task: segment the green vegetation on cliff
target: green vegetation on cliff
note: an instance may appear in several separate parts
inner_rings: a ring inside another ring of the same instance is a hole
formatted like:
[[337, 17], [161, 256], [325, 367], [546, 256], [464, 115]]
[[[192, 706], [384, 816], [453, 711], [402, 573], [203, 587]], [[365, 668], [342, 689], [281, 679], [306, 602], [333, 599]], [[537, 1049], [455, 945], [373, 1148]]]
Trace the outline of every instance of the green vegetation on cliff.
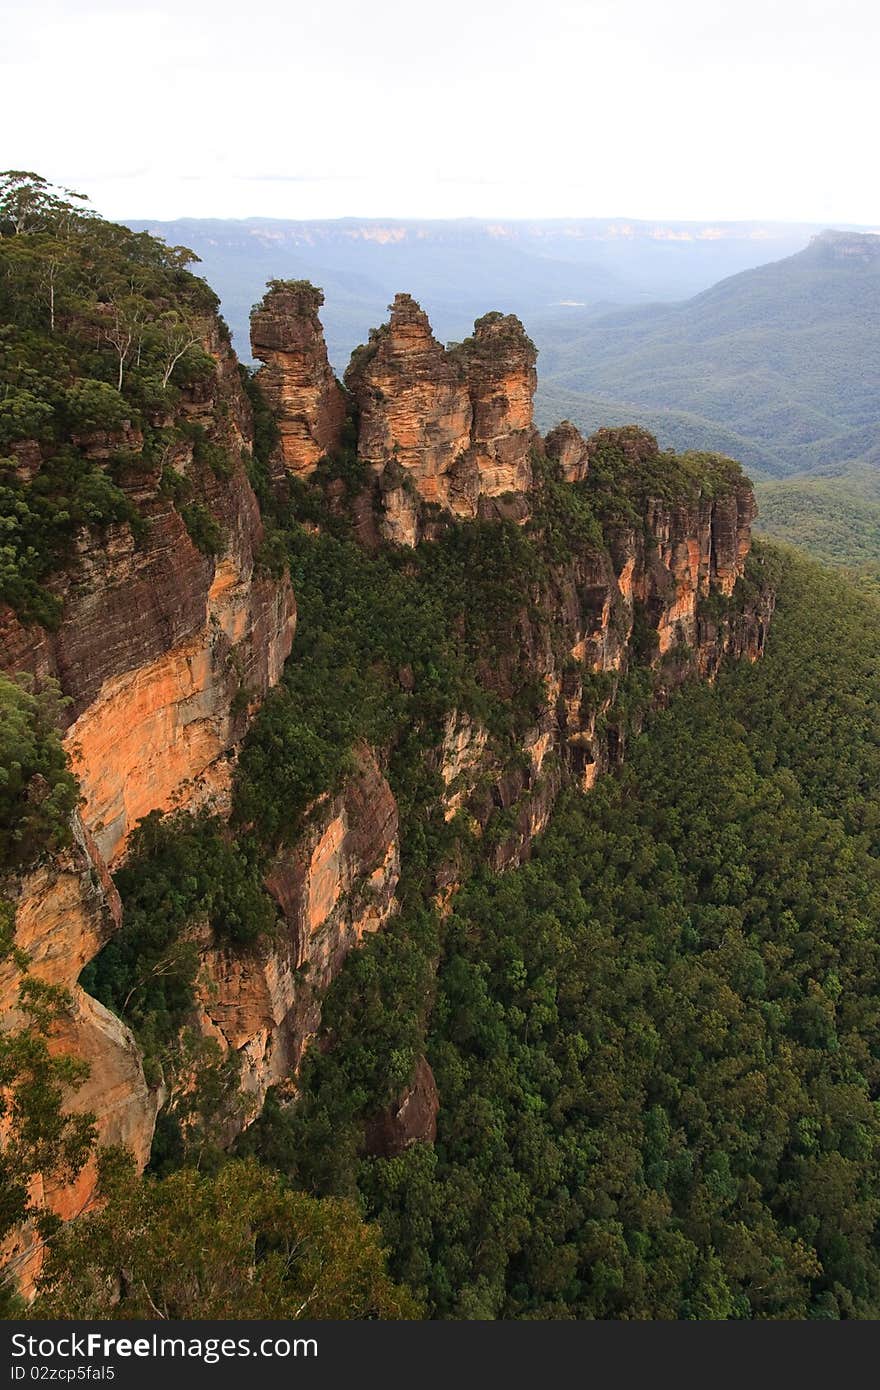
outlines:
[[417, 1317], [420, 1310], [410, 1294], [389, 1280], [377, 1230], [365, 1226], [355, 1205], [341, 1200], [318, 1201], [286, 1187], [280, 1179], [253, 1162], [232, 1162], [214, 1177], [185, 1168], [164, 1179], [140, 1179], [124, 1156], [109, 1150], [102, 1159], [102, 1209], [87, 1220], [73, 1223], [55, 1236], [30, 1318], [127, 1319], [400, 1319]]
[[[214, 372], [214, 364], [201, 345], [205, 324], [219, 302], [206, 283], [185, 269], [194, 254], [86, 213], [66, 190], [54, 190], [35, 174], [0, 173], [0, 596], [23, 620], [55, 627], [60, 617], [60, 599], [46, 588], [46, 581], [70, 557], [79, 528], [126, 522], [138, 536], [144, 521], [119, 484], [129, 469], [161, 458], [174, 433], [165, 427], [182, 390]], [[217, 541], [202, 515], [186, 518], [202, 548], [210, 549]], [[143, 461], [136, 463], [133, 431], [144, 437]]]
[[23, 676], [15, 681], [0, 673], [0, 873], [27, 866], [41, 855], [70, 842], [70, 818], [77, 802], [77, 784], [67, 765], [58, 727], [63, 702], [54, 683], [45, 681], [41, 689], [34, 689], [34, 682]]
[[410, 1283], [435, 1315], [475, 1317], [873, 1317], [880, 1308], [880, 1263], [877, 1258], [880, 1037], [880, 822], [874, 792], [880, 773], [880, 611], [836, 579], [799, 560], [780, 564], [780, 603], [765, 660], [724, 673], [714, 688], [692, 685], [651, 721], [620, 776], [605, 778], [589, 797], [567, 796], [530, 864], [504, 877], [478, 873], [462, 888], [444, 932], [427, 1048], [441, 1097], [438, 1140], [392, 1159], [357, 1159], [355, 1148], [333, 1142], [358, 1105], [375, 1106], [393, 1062], [374, 1058], [365, 1092], [363, 1050], [382, 1046], [371, 1026], [377, 999], [396, 1021], [390, 1047], [424, 1004], [411, 990], [413, 940], [370, 942], [335, 982], [327, 1002], [334, 1047], [307, 1059], [299, 1107], [268, 1110], [249, 1141], [315, 1191], [359, 1192], [392, 1248], [392, 1273]]

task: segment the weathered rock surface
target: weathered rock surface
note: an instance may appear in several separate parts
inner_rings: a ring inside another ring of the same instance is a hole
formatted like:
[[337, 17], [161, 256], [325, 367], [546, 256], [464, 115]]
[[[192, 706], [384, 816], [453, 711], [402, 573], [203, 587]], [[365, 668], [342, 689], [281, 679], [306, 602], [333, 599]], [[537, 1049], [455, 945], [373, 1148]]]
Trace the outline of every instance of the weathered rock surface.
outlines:
[[258, 1112], [267, 1088], [293, 1073], [309, 1039], [318, 1027], [322, 997], [350, 951], [368, 934], [381, 929], [396, 908], [395, 894], [400, 872], [397, 805], [373, 753], [364, 746], [355, 751], [355, 769], [340, 792], [314, 806], [307, 831], [294, 846], [278, 855], [267, 877], [267, 886], [282, 910], [284, 929], [279, 940], [262, 942], [249, 954], [208, 944], [201, 953], [200, 1016], [203, 1029], [227, 1051], [237, 1051], [242, 1063], [242, 1086], [249, 1099], [249, 1119]]
[[[243, 468], [242, 451], [250, 449], [250, 415], [231, 350], [218, 334], [205, 343], [217, 365], [213, 381], [186, 396], [179, 413], [226, 453], [227, 471], [219, 474], [196, 458], [192, 441], [178, 441], [157, 464], [134, 463], [123, 486], [149, 523], [145, 539], [136, 542], [129, 525], [111, 526], [101, 533], [84, 530], [78, 538], [75, 558], [51, 585], [65, 604], [58, 632], [22, 626], [8, 609], [0, 613], [0, 667], [57, 678], [70, 703], [66, 743], [85, 798], [84, 819], [106, 863], [117, 860], [136, 821], [152, 810], [214, 798], [222, 802], [229, 785], [231, 758], [247, 727], [247, 713], [278, 679], [294, 638], [295, 604], [290, 582], [259, 575], [256, 562], [264, 531], [258, 505]], [[187, 479], [196, 498], [219, 526], [224, 543], [218, 556], [203, 554], [191, 539], [181, 514], [160, 485], [163, 467]]]
[[395, 1103], [367, 1122], [365, 1134], [365, 1149], [371, 1155], [388, 1158], [397, 1156], [416, 1143], [433, 1143], [437, 1133], [437, 1115], [441, 1106], [433, 1072], [426, 1058], [420, 1055], [416, 1063], [412, 1080]]
[[545, 438], [544, 445], [547, 457], [555, 461], [560, 465], [564, 480], [571, 483], [582, 481], [588, 473], [590, 452], [587, 443], [575, 425], [566, 420], [557, 425]]
[[[499, 810], [507, 813], [511, 828], [485, 852], [494, 869], [508, 868], [528, 856], [532, 839], [546, 826], [560, 788], [571, 780], [587, 791], [599, 775], [624, 757], [626, 730], [614, 711], [620, 681], [632, 663], [636, 622], [641, 623], [640, 642], [653, 649], [659, 703], [690, 674], [712, 680], [726, 654], [755, 660], [762, 652], [773, 609], [774, 595], [765, 589], [740, 606], [725, 604], [744, 568], [755, 510], [751, 488], [743, 482], [728, 493], [678, 504], [648, 499], [642, 525], [616, 528], [608, 550], [585, 551], [557, 569], [539, 592], [526, 595], [507, 654], [480, 667], [480, 683], [509, 701], [526, 670], [544, 683], [545, 700], [537, 721], [525, 736], [520, 755], [501, 769], [486, 732], [461, 713], [449, 717], [437, 755], [447, 818], [463, 810], [482, 828]], [[625, 433], [625, 446], [656, 456], [657, 444], [650, 436]], [[441, 886], [441, 900], [457, 880], [453, 865]], [[639, 652], [640, 661], [653, 658], [648, 649]]]
[[346, 400], [329, 364], [323, 330], [317, 313], [323, 302], [323, 293], [306, 282], [271, 282], [267, 294], [251, 314], [251, 343], [254, 356], [264, 364], [255, 378], [278, 423], [284, 468], [298, 476], [308, 476], [322, 460], [340, 447]]
[[[278, 678], [291, 646], [296, 616], [291, 583], [260, 574], [257, 562], [264, 526], [243, 465], [252, 441], [252, 420], [233, 353], [216, 321], [201, 344], [216, 364], [214, 373], [186, 392], [163, 424], [171, 441], [160, 460], [137, 457], [143, 436], [128, 430], [124, 438], [132, 460], [121, 484], [148, 524], [139, 542], [127, 524], [79, 532], [72, 561], [50, 581], [65, 607], [56, 632], [21, 624], [10, 610], [0, 611], [0, 668], [57, 679], [69, 703], [65, 745], [84, 794], [73, 850], [39, 865], [7, 889], [16, 906], [16, 944], [29, 953], [33, 975], [71, 989], [75, 1006], [55, 1031], [53, 1046], [89, 1061], [91, 1074], [72, 1102], [77, 1108], [95, 1111], [101, 1143], [125, 1143], [142, 1165], [148, 1158], [157, 1104], [145, 1083], [139, 1054], [128, 1029], [80, 989], [77, 976], [119, 924], [119, 902], [106, 868], [118, 860], [138, 819], [153, 810], [213, 802], [222, 810], [237, 746], [247, 727], [249, 713]], [[216, 555], [198, 549], [161, 478], [166, 468], [187, 482], [192, 497], [218, 528], [222, 539]], [[68, 1216], [86, 1201], [96, 1173], [91, 1163], [72, 1186], [44, 1193], [53, 1208]], [[15, 972], [0, 977], [1, 1026], [14, 1026]], [[100, 459], [120, 442], [97, 436], [79, 439], [80, 448]]]
[[531, 482], [530, 452], [541, 445], [533, 421], [533, 401], [537, 385], [537, 352], [518, 317], [492, 312], [476, 321], [473, 336], [458, 347], [456, 355], [464, 357], [473, 416], [471, 439], [477, 471], [479, 496], [493, 498], [508, 493], [525, 493]]
[[[70, 991], [71, 1007], [51, 1026], [50, 1049], [58, 1055], [73, 1055], [89, 1064], [89, 1076], [69, 1100], [72, 1111], [95, 1113], [99, 1145], [126, 1145], [141, 1167], [148, 1161], [158, 1102], [145, 1081], [140, 1050], [126, 1025], [78, 985], [79, 972], [118, 928], [122, 916], [119, 898], [89, 834], [76, 813], [73, 820], [74, 838], [70, 848], [19, 878], [2, 884], [2, 891], [15, 907], [15, 941], [29, 956], [28, 973], [34, 978]], [[65, 1220], [77, 1214], [88, 1204], [95, 1187], [96, 1164], [93, 1156], [73, 1183], [48, 1183], [37, 1177], [31, 1200], [46, 1205]], [[0, 959], [0, 1017], [4, 1029], [12, 1029], [24, 1022], [17, 1003], [21, 975], [11, 958]], [[27, 1226], [12, 1244], [23, 1261], [20, 1273], [26, 1287], [39, 1265], [39, 1242]]]
[[531, 414], [536, 382], [536, 351], [517, 318], [492, 313], [477, 321], [473, 337], [453, 349], [446, 349], [434, 338], [427, 316], [410, 295], [398, 294], [392, 306], [390, 319], [353, 358], [345, 379], [356, 405], [358, 420], [358, 455], [378, 480], [383, 506], [383, 528], [386, 536], [400, 544], [415, 545], [436, 507], [459, 517], [476, 517], [482, 501], [513, 493], [524, 496], [531, 480], [530, 451], [540, 445]]

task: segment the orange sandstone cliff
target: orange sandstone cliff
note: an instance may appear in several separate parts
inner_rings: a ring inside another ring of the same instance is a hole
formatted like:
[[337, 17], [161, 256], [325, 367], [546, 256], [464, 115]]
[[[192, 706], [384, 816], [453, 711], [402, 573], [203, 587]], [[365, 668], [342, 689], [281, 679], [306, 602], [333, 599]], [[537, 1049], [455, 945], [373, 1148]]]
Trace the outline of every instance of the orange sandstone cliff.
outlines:
[[[120, 859], [137, 820], [155, 809], [226, 805], [234, 756], [252, 712], [280, 674], [294, 638], [295, 604], [290, 582], [262, 572], [259, 561], [264, 526], [245, 468], [252, 442], [251, 413], [235, 357], [215, 319], [202, 346], [215, 364], [210, 378], [184, 392], [172, 416], [153, 422], [169, 429], [164, 456], [143, 458], [138, 431], [126, 429], [124, 441], [86, 435], [75, 442], [94, 459], [124, 445], [128, 460], [122, 484], [147, 524], [138, 538], [127, 523], [79, 533], [73, 560], [49, 582], [65, 606], [57, 632], [21, 623], [9, 609], [0, 609], [0, 668], [57, 680], [68, 702], [64, 742], [83, 795], [72, 848], [2, 887], [16, 908], [16, 943], [29, 954], [31, 975], [73, 991], [73, 1010], [54, 1031], [53, 1047], [89, 1061], [91, 1074], [72, 1104], [96, 1114], [100, 1143], [125, 1143], [143, 1165], [149, 1155], [158, 1097], [146, 1086], [139, 1052], [127, 1027], [77, 985], [81, 970], [120, 924], [120, 903], [107, 870]], [[165, 484], [170, 469], [216, 526], [216, 553], [204, 553], [191, 538], [181, 510]], [[94, 1165], [88, 1165], [72, 1188], [46, 1191], [45, 1200], [65, 1217], [81, 1208], [94, 1181]], [[0, 964], [0, 1006], [5, 1027], [15, 1025], [18, 972], [10, 959]], [[183, 437], [170, 427], [188, 425]]]
[[[502, 660], [477, 665], [480, 686], [509, 700], [526, 672], [543, 691], [540, 708], [515, 757], [502, 756], [486, 729], [461, 710], [451, 712], [428, 755], [438, 776], [444, 817], [463, 813], [481, 834], [501, 812], [505, 831], [487, 838], [481, 854], [497, 870], [520, 863], [547, 822], [561, 786], [572, 782], [584, 789], [625, 755], [626, 727], [614, 717], [619, 687], [634, 659], [635, 629], [656, 672], [655, 699], [661, 701], [689, 674], [712, 678], [726, 654], [755, 659], [762, 651], [774, 598], [764, 589], [740, 607], [717, 603], [732, 596], [749, 551], [755, 507], [751, 486], [736, 473], [733, 482], [708, 492], [694, 487], [679, 501], [645, 494], [639, 516], [609, 524], [604, 545], [586, 545], [526, 593]], [[390, 321], [353, 360], [346, 379], [358, 425], [356, 451], [374, 485], [372, 500], [385, 536], [405, 546], [460, 517], [527, 519], [540, 492], [532, 467], [555, 467], [566, 483], [582, 483], [608, 446], [621, 452], [635, 475], [663, 464], [656, 440], [638, 429], [601, 431], [588, 441], [567, 421], [541, 442], [533, 426], [534, 353], [516, 320], [487, 314], [470, 343], [450, 352], [434, 340], [426, 316], [408, 295], [395, 299]], [[273, 865], [266, 882], [282, 909], [285, 933], [244, 960], [233, 952], [207, 953], [209, 986], [200, 1003], [213, 1037], [245, 1059], [245, 1085], [254, 1103], [296, 1064], [320, 1017], [320, 999], [350, 948], [390, 918], [399, 868], [396, 807], [381, 767], [385, 750], [360, 749], [357, 771], [335, 799], [317, 806], [303, 840]], [[392, 1152], [430, 1131], [436, 1111], [423, 1067], [407, 1093], [370, 1130], [377, 1151]], [[441, 904], [468, 870], [458, 861], [443, 865], [435, 888]], [[361, 532], [364, 497], [351, 498], [354, 535]]]
[[531, 413], [536, 384], [536, 352], [517, 318], [493, 313], [477, 321], [473, 337], [453, 349], [445, 349], [433, 336], [427, 316], [409, 295], [399, 293], [394, 301], [388, 323], [374, 332], [368, 345], [356, 351], [345, 377], [358, 417], [358, 455], [376, 478], [383, 498], [383, 532], [389, 539], [412, 546], [423, 533], [432, 507], [463, 518], [492, 513], [491, 500], [506, 494], [526, 494], [531, 478], [530, 455], [539, 442]]

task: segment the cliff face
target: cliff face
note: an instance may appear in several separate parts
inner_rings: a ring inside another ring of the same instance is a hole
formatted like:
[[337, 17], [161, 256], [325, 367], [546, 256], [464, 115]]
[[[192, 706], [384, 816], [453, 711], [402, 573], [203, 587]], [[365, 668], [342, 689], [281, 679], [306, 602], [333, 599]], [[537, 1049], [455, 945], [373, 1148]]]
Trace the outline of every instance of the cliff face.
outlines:
[[[583, 545], [524, 593], [503, 653], [478, 662], [475, 674], [481, 687], [509, 703], [528, 678], [544, 692], [537, 715], [516, 748], [501, 748], [488, 729], [463, 710], [451, 710], [425, 755], [437, 776], [443, 818], [463, 817], [474, 831], [470, 850], [438, 865], [434, 899], [442, 909], [477, 857], [502, 871], [527, 859], [534, 839], [547, 825], [560, 789], [572, 783], [587, 791], [601, 772], [623, 760], [632, 717], [618, 712], [622, 686], [632, 665], [653, 664], [653, 703], [661, 702], [690, 674], [712, 679], [727, 653], [755, 659], [762, 650], [774, 600], [764, 589], [739, 604], [728, 601], [743, 570], [755, 507], [748, 484], [737, 481], [709, 496], [697, 488], [679, 502], [647, 496], [640, 520], [609, 524], [604, 545]], [[273, 862], [266, 883], [282, 910], [286, 927], [280, 940], [265, 943], [248, 955], [206, 948], [200, 1009], [205, 1030], [241, 1058], [250, 1114], [256, 1113], [268, 1086], [291, 1076], [319, 1023], [322, 998], [352, 947], [391, 918], [400, 866], [395, 798], [379, 767], [384, 751], [357, 751], [356, 770], [338, 795], [313, 807], [305, 836]], [[368, 1122], [365, 1142], [372, 1152], [392, 1154], [433, 1136], [438, 1101], [424, 1065], [394, 1104]], [[590, 460], [609, 445], [622, 446], [633, 466], [652, 467], [660, 458], [655, 440], [639, 432], [605, 433], [584, 442], [571, 427], [565, 433], [580, 474], [587, 476]]]
[[[3, 890], [15, 909], [15, 944], [28, 954], [31, 977], [69, 990], [71, 1006], [53, 1023], [49, 1045], [55, 1055], [76, 1057], [89, 1065], [89, 1076], [70, 1099], [70, 1110], [95, 1114], [100, 1144], [127, 1146], [141, 1168], [148, 1162], [157, 1109], [157, 1097], [146, 1085], [140, 1052], [130, 1031], [123, 1022], [78, 985], [79, 972], [118, 929], [122, 917], [119, 898], [93, 841], [76, 813], [72, 847], [12, 882], [3, 883]], [[37, 1174], [30, 1196], [35, 1206], [46, 1206], [66, 1220], [78, 1215], [90, 1202], [96, 1183], [97, 1165], [94, 1153], [73, 1182], [60, 1183]], [[5, 1244], [4, 1256], [19, 1260], [18, 1276], [25, 1290], [30, 1288], [39, 1269], [41, 1242], [27, 1225]], [[10, 957], [0, 960], [0, 1016], [4, 1029], [14, 1029], [23, 1022], [18, 1006], [19, 973]]]
[[[525, 595], [508, 657], [485, 665], [478, 674], [484, 687], [510, 700], [524, 669], [544, 684], [544, 705], [535, 723], [522, 740], [522, 756], [499, 770], [487, 731], [463, 715], [451, 716], [436, 754], [448, 817], [464, 809], [483, 828], [497, 811], [506, 811], [510, 829], [486, 851], [495, 869], [511, 867], [527, 857], [533, 837], [545, 827], [560, 787], [570, 781], [589, 791], [599, 774], [623, 759], [628, 726], [615, 712], [622, 681], [634, 663], [650, 661], [654, 668], [653, 704], [663, 703], [674, 688], [691, 675], [712, 680], [726, 655], [755, 660], [762, 653], [774, 605], [773, 592], [763, 588], [739, 605], [719, 602], [730, 597], [743, 573], [756, 508], [750, 486], [744, 482], [727, 494], [674, 504], [647, 498], [642, 524], [611, 527], [607, 549], [588, 550], [559, 566], [538, 592]], [[445, 891], [455, 882], [456, 866], [450, 865], [444, 880]], [[639, 447], [656, 452], [656, 444], [646, 435]]]
[[273, 282], [260, 305], [251, 314], [251, 343], [254, 356], [265, 364], [258, 373], [258, 384], [277, 421], [283, 467], [297, 476], [308, 476], [322, 459], [340, 448], [346, 405], [344, 396], [329, 365], [323, 331], [318, 315], [324, 294], [305, 282]]
[[[55, 1031], [53, 1046], [88, 1060], [92, 1072], [72, 1104], [96, 1113], [100, 1143], [126, 1143], [142, 1165], [149, 1155], [157, 1102], [146, 1086], [139, 1052], [128, 1029], [77, 985], [78, 974], [120, 924], [120, 904], [106, 869], [118, 861], [138, 820], [153, 810], [210, 803], [224, 809], [235, 751], [262, 696], [279, 677], [293, 639], [295, 607], [290, 581], [260, 573], [257, 560], [264, 533], [259, 508], [244, 469], [252, 438], [251, 410], [242, 390], [237, 363], [215, 319], [201, 345], [215, 366], [208, 378], [182, 393], [173, 411], [152, 421], [165, 445], [145, 455], [143, 434], [127, 427], [122, 440], [83, 434], [75, 443], [88, 457], [101, 460], [125, 445], [126, 463], [119, 481], [147, 524], [137, 539], [128, 523], [79, 531], [71, 560], [48, 584], [64, 606], [57, 632], [21, 623], [9, 608], [0, 612], [0, 666], [9, 671], [56, 678], [68, 701], [65, 746], [84, 798], [76, 821], [74, 849], [4, 886], [16, 905], [16, 943], [29, 953], [31, 974], [73, 991], [74, 1010]], [[80, 1209], [95, 1177], [91, 1164], [72, 1188], [46, 1191], [46, 1200], [64, 1216]], [[188, 532], [181, 492], [211, 521], [214, 553], [203, 553]], [[0, 979], [5, 1023], [14, 1020], [15, 977], [11, 967]]]
[[516, 318], [491, 313], [476, 323], [473, 338], [449, 351], [435, 340], [426, 315], [408, 294], [395, 297], [389, 322], [374, 334], [369, 344], [355, 353], [345, 378], [358, 414], [358, 456], [378, 481], [382, 498], [384, 535], [398, 543], [412, 545], [425, 531], [433, 507], [463, 518], [491, 512], [491, 500], [509, 492], [523, 494], [531, 481], [530, 450], [538, 443], [531, 414], [536, 383], [536, 352]]
[[307, 1042], [319, 1026], [321, 999], [346, 957], [365, 935], [380, 929], [396, 909], [395, 893], [400, 873], [397, 805], [373, 753], [364, 746], [355, 751], [354, 770], [337, 796], [326, 798], [312, 808], [307, 830], [294, 847], [279, 854], [269, 869], [265, 883], [281, 909], [284, 927], [278, 939], [264, 942], [248, 954], [204, 944], [198, 1013], [203, 1031], [220, 1043], [223, 1052], [237, 1052], [242, 1065], [242, 1088], [248, 1100], [246, 1120], [258, 1113], [268, 1087], [287, 1078], [297, 1069]]
[[[231, 755], [247, 728], [247, 713], [277, 680], [292, 643], [296, 608], [290, 582], [259, 574], [257, 556], [264, 533], [259, 508], [241, 461], [251, 446], [250, 410], [242, 391], [233, 354], [216, 329], [204, 344], [217, 367], [209, 382], [186, 393], [175, 414], [155, 422], [168, 429], [183, 423], [190, 437], [172, 436], [160, 455], [146, 458], [134, 448], [121, 486], [146, 520], [146, 537], [136, 539], [127, 523], [78, 534], [73, 560], [51, 584], [65, 606], [58, 632], [22, 626], [9, 609], [0, 614], [0, 662], [3, 668], [56, 677], [71, 706], [65, 742], [85, 798], [84, 820], [108, 865], [119, 857], [131, 828], [152, 809], [169, 809], [182, 795], [189, 806], [214, 797], [221, 805], [230, 785]], [[218, 554], [205, 554], [194, 542], [165, 479], [182, 482], [219, 529]], [[222, 454], [221, 464], [202, 462], [193, 430]]]

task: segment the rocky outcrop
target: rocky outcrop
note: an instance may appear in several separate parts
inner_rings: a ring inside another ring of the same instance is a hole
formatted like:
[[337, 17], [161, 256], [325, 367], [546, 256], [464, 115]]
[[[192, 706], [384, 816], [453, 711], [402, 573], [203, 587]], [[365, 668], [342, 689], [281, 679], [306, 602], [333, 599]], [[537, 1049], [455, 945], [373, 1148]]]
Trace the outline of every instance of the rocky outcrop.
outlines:
[[[80, 971], [114, 933], [121, 921], [120, 900], [90, 836], [76, 813], [71, 847], [16, 879], [2, 883], [2, 892], [15, 908], [15, 943], [28, 957], [28, 976], [69, 991], [70, 1007], [53, 1023], [48, 1046], [58, 1055], [74, 1056], [88, 1064], [89, 1074], [69, 1100], [71, 1110], [95, 1114], [99, 1145], [125, 1144], [141, 1167], [149, 1158], [158, 1100], [146, 1083], [140, 1052], [127, 1026], [77, 984]], [[96, 1165], [94, 1154], [73, 1182], [60, 1183], [36, 1177], [30, 1199], [68, 1220], [87, 1206], [95, 1187]], [[23, 1021], [17, 1000], [21, 975], [12, 956], [0, 959], [0, 1016], [4, 1030], [17, 1028]], [[19, 1275], [26, 1288], [39, 1265], [40, 1243], [31, 1228], [23, 1229], [5, 1253], [16, 1255]]]
[[557, 425], [545, 438], [544, 445], [546, 456], [558, 464], [564, 481], [572, 483], [582, 481], [588, 474], [590, 451], [588, 445], [575, 425], [566, 420]]
[[317, 313], [323, 303], [323, 293], [306, 282], [271, 281], [267, 294], [251, 314], [251, 344], [254, 357], [263, 363], [255, 379], [278, 424], [283, 468], [300, 477], [309, 476], [321, 460], [339, 450], [346, 409], [345, 398], [329, 364], [323, 330]]
[[267, 1088], [294, 1073], [309, 1039], [318, 1027], [322, 997], [350, 951], [368, 934], [381, 929], [396, 908], [395, 893], [400, 873], [397, 805], [372, 751], [362, 746], [354, 752], [354, 770], [339, 793], [313, 806], [306, 832], [295, 845], [277, 855], [265, 881], [281, 910], [284, 927], [278, 939], [262, 942], [248, 954], [207, 943], [203, 949], [198, 1008], [203, 1031], [242, 1059], [242, 1088], [248, 1098], [248, 1119], [258, 1113]]
[[516, 316], [491, 312], [475, 322], [473, 336], [459, 346], [456, 354], [464, 357], [469, 393], [473, 414], [471, 440], [477, 477], [477, 498], [495, 498], [507, 493], [525, 494], [531, 483], [531, 451], [539, 446], [539, 439], [533, 423], [533, 401], [537, 385], [537, 351]]
[[[482, 852], [495, 869], [507, 868], [526, 858], [535, 835], [545, 828], [558, 792], [567, 782], [589, 791], [599, 774], [623, 759], [629, 727], [615, 709], [621, 682], [634, 662], [654, 664], [654, 703], [663, 703], [671, 691], [691, 674], [712, 680], [726, 655], [755, 660], [762, 652], [775, 601], [771, 589], [761, 588], [739, 603], [731, 597], [744, 569], [755, 508], [750, 486], [743, 480], [719, 495], [674, 503], [648, 498], [641, 525], [617, 525], [608, 531], [608, 549], [586, 549], [556, 569], [538, 592], [526, 595], [505, 654], [480, 666], [480, 684], [509, 702], [526, 673], [543, 683], [544, 699], [538, 717], [514, 756], [501, 764], [486, 731], [462, 713], [449, 716], [436, 756], [446, 818], [464, 812], [482, 833], [494, 823], [506, 829], [492, 836]], [[640, 432], [603, 432], [603, 444], [613, 439], [646, 460], [659, 457], [655, 439]], [[458, 879], [459, 867], [446, 865], [440, 884], [441, 902]]]
[[368, 1121], [365, 1128], [365, 1151], [374, 1156], [388, 1158], [399, 1156], [415, 1143], [433, 1143], [437, 1133], [437, 1118], [440, 1102], [432, 1069], [424, 1055], [417, 1059], [411, 1082], [393, 1104]]
[[389, 322], [371, 335], [370, 343], [354, 352], [345, 380], [355, 404], [358, 420], [358, 456], [377, 480], [381, 496], [384, 535], [399, 544], [415, 545], [437, 509], [461, 518], [493, 513], [492, 500], [511, 493], [523, 498], [531, 480], [530, 453], [540, 443], [531, 418], [536, 382], [536, 351], [517, 318], [492, 313], [477, 321], [473, 337], [447, 351], [434, 337], [427, 316], [410, 295], [398, 294], [393, 302]]

